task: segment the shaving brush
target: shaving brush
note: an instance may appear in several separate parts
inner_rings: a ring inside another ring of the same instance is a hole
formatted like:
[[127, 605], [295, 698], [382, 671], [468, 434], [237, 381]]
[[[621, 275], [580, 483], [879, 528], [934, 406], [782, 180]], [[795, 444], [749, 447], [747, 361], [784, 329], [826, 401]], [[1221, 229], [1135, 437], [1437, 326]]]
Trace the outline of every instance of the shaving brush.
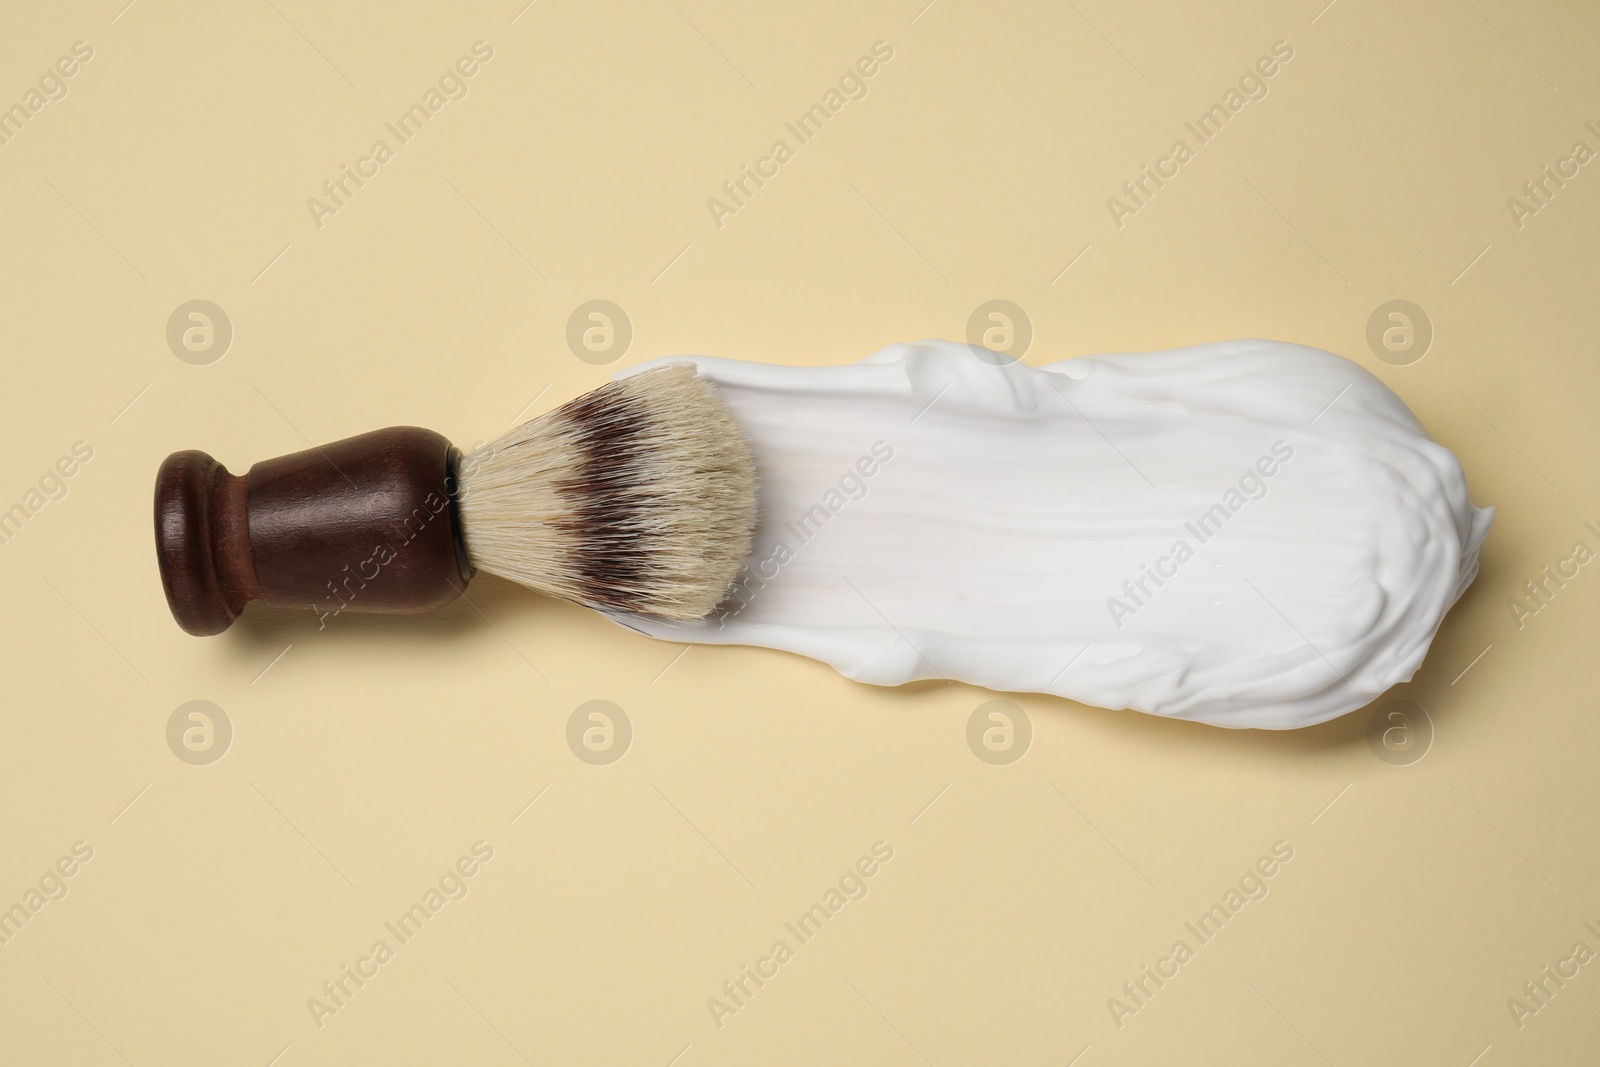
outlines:
[[315, 610], [322, 617], [344, 611], [420, 613], [454, 600], [479, 569], [593, 608], [688, 621], [709, 615], [726, 593], [750, 549], [756, 517], [755, 469], [750, 449], [724, 402], [690, 364], [674, 364], [609, 383], [464, 455], [434, 431], [413, 427], [383, 429], [256, 464], [239, 476], [199, 450], [174, 453], [160, 466], [155, 485], [155, 526], [158, 563], [167, 600], [178, 625], [193, 635], [225, 631], [249, 601]]

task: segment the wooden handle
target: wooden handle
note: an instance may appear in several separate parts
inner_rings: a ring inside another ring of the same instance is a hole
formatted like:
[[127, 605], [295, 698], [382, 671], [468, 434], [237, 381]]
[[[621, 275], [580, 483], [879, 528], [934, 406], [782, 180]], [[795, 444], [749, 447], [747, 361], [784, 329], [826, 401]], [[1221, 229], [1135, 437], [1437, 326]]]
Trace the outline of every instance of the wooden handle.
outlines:
[[250, 601], [315, 610], [324, 622], [344, 610], [391, 613], [422, 612], [458, 597], [473, 574], [464, 543], [456, 496], [458, 451], [440, 434], [414, 427], [394, 427], [255, 464], [244, 476], [235, 476], [205, 452], [187, 451], [169, 455], [157, 473], [154, 504], [157, 557], [167, 601], [178, 624], [190, 634], [209, 635], [224, 631]]

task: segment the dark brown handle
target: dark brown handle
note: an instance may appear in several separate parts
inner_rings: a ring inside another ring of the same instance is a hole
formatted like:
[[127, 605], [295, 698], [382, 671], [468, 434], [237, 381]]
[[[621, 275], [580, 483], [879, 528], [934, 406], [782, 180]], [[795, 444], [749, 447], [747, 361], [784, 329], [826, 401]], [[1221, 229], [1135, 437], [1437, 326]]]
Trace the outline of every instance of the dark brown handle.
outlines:
[[243, 476], [232, 475], [212, 457], [200, 451], [175, 452], [160, 466], [155, 485], [155, 528], [158, 563], [168, 603], [178, 624], [190, 634], [209, 635], [224, 631], [250, 601], [315, 610], [324, 622], [344, 610], [392, 613], [427, 611], [457, 597], [473, 574], [462, 536], [455, 469], [459, 454], [439, 433], [414, 427], [394, 427], [256, 464]]

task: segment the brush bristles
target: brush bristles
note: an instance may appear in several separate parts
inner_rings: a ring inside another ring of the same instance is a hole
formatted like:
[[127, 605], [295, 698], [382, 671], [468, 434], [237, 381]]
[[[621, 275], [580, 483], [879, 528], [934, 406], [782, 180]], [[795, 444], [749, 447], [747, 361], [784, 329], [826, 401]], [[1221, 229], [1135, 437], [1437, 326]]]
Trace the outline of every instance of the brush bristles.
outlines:
[[750, 549], [756, 517], [755, 471], [751, 450], [723, 401], [691, 364], [674, 364], [609, 383], [511, 431], [461, 459], [460, 502], [467, 552], [474, 566], [555, 596], [600, 608], [692, 621], [709, 615], [725, 595]]

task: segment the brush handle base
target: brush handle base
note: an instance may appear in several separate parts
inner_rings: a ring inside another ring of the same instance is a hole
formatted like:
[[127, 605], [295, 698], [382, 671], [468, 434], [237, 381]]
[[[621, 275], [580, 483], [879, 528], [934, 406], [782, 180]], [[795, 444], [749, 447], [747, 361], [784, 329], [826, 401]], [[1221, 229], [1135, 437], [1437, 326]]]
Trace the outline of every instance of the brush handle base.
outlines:
[[188, 451], [171, 454], [157, 473], [154, 504], [157, 557], [168, 605], [181, 628], [194, 635], [210, 635], [224, 632], [250, 601], [315, 610], [323, 622], [344, 611], [406, 613], [428, 611], [458, 597], [474, 573], [466, 552], [456, 494], [458, 453], [442, 435], [416, 427], [394, 427], [255, 464], [244, 476], [234, 475], [205, 452]]

